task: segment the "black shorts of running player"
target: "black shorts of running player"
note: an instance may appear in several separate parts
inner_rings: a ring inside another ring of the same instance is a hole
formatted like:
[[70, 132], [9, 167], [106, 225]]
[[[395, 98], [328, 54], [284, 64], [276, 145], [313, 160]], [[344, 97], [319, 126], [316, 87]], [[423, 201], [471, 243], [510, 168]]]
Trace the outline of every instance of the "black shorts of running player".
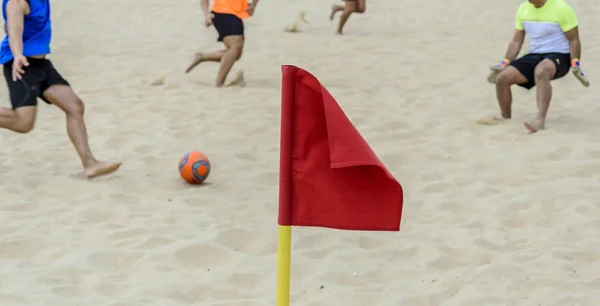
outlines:
[[64, 79], [54, 67], [50, 60], [46, 59], [32, 58], [27, 58], [29, 66], [22, 68], [25, 72], [20, 80], [13, 81], [12, 76], [12, 69], [13, 59], [3, 65], [4, 75], [8, 86], [11, 103], [13, 109], [28, 106], [37, 106], [37, 98], [40, 98], [49, 104], [52, 104], [43, 97], [43, 93], [49, 88], [54, 85], [63, 85], [70, 86], [68, 82]]
[[224, 38], [228, 36], [239, 35], [244, 36], [244, 25], [242, 20], [238, 17], [232, 14], [227, 14], [211, 12], [214, 16], [212, 22], [219, 35], [217, 41], [222, 42]]
[[529, 90], [535, 86], [535, 69], [538, 64], [545, 59], [551, 60], [556, 66], [556, 72], [553, 79], [559, 79], [566, 75], [570, 69], [571, 63], [570, 53], [530, 53], [510, 63], [510, 65], [516, 68], [527, 80], [527, 82], [523, 84], [518, 85]]

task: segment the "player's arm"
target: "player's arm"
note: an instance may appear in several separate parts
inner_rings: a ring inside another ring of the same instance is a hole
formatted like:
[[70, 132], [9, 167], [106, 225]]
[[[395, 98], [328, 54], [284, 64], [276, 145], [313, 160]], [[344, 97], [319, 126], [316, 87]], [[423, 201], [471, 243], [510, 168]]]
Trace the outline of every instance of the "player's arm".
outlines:
[[498, 64], [491, 67], [492, 71], [498, 72], [504, 69], [511, 62], [516, 59], [522, 47], [525, 38], [525, 34], [524, 26], [522, 20], [522, 13], [526, 6], [522, 4], [517, 11], [515, 21], [515, 30], [512, 38], [509, 43], [505, 54], [505, 58]]
[[29, 14], [29, 3], [25, 0], [9, 0], [6, 6], [7, 26], [7, 32], [9, 39], [9, 44], [13, 57], [19, 57], [23, 55], [23, 43], [22, 39], [24, 28], [24, 16]]
[[209, 16], [210, 13], [209, 8], [209, 0], [201, 0], [200, 3], [201, 3], [201, 7], [203, 11], [205, 17]]
[[576, 27], [571, 30], [566, 32], [565, 33], [569, 41], [570, 45], [571, 58], [576, 59], [580, 59], [581, 57], [581, 44], [578, 31], [578, 27]]
[[525, 37], [525, 31], [523, 30], [516, 29], [514, 33], [513, 37], [509, 43], [508, 46], [505, 56], [505, 59], [511, 62], [516, 59], [516, 58], [521, 50]]
[[250, 3], [250, 7], [253, 9], [255, 9], [259, 1], [260, 0], [254, 0]]

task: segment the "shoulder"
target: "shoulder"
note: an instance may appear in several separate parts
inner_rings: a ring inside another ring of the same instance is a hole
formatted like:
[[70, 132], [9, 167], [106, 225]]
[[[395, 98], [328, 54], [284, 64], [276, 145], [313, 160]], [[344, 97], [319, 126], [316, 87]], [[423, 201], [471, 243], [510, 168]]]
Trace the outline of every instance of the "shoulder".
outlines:
[[575, 19], [577, 18], [572, 6], [565, 1], [561, 0], [553, 0], [556, 1], [555, 6], [555, 14], [557, 14], [562, 19]]
[[558, 2], [557, 5], [558, 8], [562, 11], [566, 11], [573, 12], [573, 9], [571, 5], [565, 1], [561, 0], [554, 0]]
[[530, 5], [531, 4], [527, 1], [526, 1], [522, 3], [519, 7], [517, 11], [518, 16], [519, 15], [522, 14], [527, 10]]
[[520, 4], [519, 9], [520, 10], [524, 9], [530, 5], [529, 1], [527, 0], [526, 0]]
[[17, 12], [28, 13], [30, 6], [30, 1], [28, 0], [8, 0], [6, 4], [6, 10], [8, 11]]

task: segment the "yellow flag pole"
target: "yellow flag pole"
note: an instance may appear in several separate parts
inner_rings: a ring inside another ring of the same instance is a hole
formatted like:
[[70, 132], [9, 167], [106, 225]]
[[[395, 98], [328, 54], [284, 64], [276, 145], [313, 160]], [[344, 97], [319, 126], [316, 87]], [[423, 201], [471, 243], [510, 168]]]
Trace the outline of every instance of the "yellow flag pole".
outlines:
[[294, 124], [295, 94], [297, 67], [286, 65], [282, 65], [282, 94], [280, 144], [280, 168], [278, 216], [278, 248], [277, 281], [276, 306], [290, 306], [291, 255], [291, 232], [293, 223], [292, 216], [293, 194], [293, 177], [292, 172], [293, 164]]
[[291, 226], [286, 226], [278, 225], [278, 250], [277, 273], [277, 285], [276, 306], [290, 306], [290, 295], [291, 263]]

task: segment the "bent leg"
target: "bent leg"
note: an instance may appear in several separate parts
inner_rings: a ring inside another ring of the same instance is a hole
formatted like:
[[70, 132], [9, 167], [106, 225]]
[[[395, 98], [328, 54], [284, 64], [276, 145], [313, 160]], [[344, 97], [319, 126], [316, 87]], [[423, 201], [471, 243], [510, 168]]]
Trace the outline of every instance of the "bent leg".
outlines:
[[551, 80], [553, 79], [557, 69], [555, 63], [549, 59], [544, 59], [536, 66], [534, 75], [537, 88], [536, 97], [538, 109], [537, 117], [524, 123], [525, 127], [531, 132], [534, 133], [545, 128], [545, 122], [549, 107], [552, 95], [552, 91]]
[[494, 116], [490, 118], [483, 118], [477, 121], [478, 124], [485, 125], [495, 125], [512, 117], [512, 97], [511, 86], [515, 84], [524, 84], [528, 82], [525, 76], [513, 66], [508, 66], [498, 74], [496, 82], [496, 94], [501, 116]]
[[68, 85], [52, 85], [43, 92], [43, 98], [48, 102], [57, 106], [66, 113], [66, 117], [67, 133], [81, 160], [86, 177], [91, 178], [111, 173], [117, 170], [121, 165], [121, 163], [111, 163], [98, 161], [93, 155], [89, 146], [87, 131], [84, 121], [84, 104]]
[[18, 133], [29, 133], [33, 128], [36, 120], [37, 110], [37, 97], [40, 85], [45, 75], [43, 71], [39, 68], [39, 60], [30, 60], [30, 67], [25, 67], [25, 73], [22, 80], [12, 81], [12, 60], [4, 65], [3, 70], [9, 93], [12, 109], [0, 107], [0, 128], [8, 129]]
[[500, 109], [502, 118], [506, 119], [510, 119], [512, 116], [512, 97], [511, 86], [514, 84], [522, 84], [527, 83], [527, 80], [523, 74], [513, 66], [508, 66], [499, 74], [497, 79], [496, 86], [496, 91], [497, 99]]
[[358, 13], [364, 13], [366, 10], [366, 0], [356, 0], [357, 7], [356, 8], [355, 12]]
[[199, 52], [194, 55], [194, 58], [192, 62], [185, 71], [185, 73], [188, 73], [198, 65], [203, 62], [209, 61], [216, 62], [220, 62], [222, 58], [222, 57], [226, 50], [220, 50], [218, 51], [211, 52], [209, 53], [205, 53]]
[[347, 21], [352, 13], [364, 13], [366, 10], [366, 4], [365, 0], [345, 0], [346, 4], [342, 14], [340, 17], [339, 26], [338, 24], [337, 34], [343, 34], [343, 29]]
[[13, 110], [4, 107], [0, 108], [0, 128], [8, 129], [18, 133], [27, 133], [34, 129], [33, 128], [36, 120], [37, 106], [23, 106], [25, 107], [20, 107]]
[[344, 10], [340, 16], [340, 20], [338, 25], [337, 34], [343, 34], [343, 29], [347, 21], [352, 13], [356, 11], [357, 7], [357, 5], [356, 0], [346, 0], [346, 4]]
[[235, 62], [241, 58], [243, 50], [244, 38], [242, 35], [231, 35], [223, 38], [223, 42], [227, 48], [223, 55], [221, 59], [219, 71], [217, 75], [216, 82], [216, 87], [221, 87], [224, 85], [226, 78], [228, 74], [232, 68]]
[[346, 6], [338, 5], [333, 5], [332, 7], [330, 17], [329, 15], [330, 20], [333, 20], [335, 16], [335, 14], [341, 11], [344, 11], [345, 7]]

